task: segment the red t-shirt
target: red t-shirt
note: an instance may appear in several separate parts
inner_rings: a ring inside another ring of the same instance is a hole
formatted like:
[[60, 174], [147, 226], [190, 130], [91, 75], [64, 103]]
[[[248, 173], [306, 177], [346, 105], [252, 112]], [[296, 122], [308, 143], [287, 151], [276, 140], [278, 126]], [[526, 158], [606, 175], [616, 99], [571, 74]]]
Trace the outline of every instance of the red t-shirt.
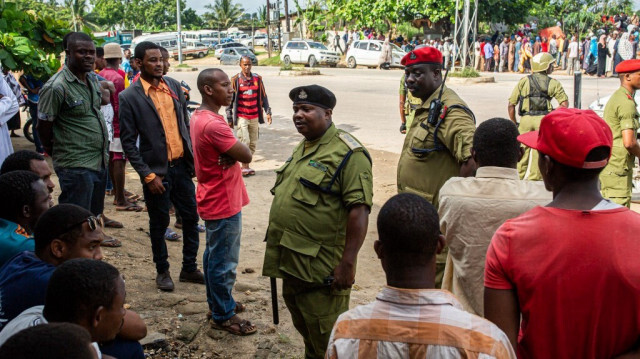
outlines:
[[548, 42], [542, 42], [541, 45], [541, 51], [544, 52], [548, 52], [549, 44]]
[[546, 207], [537, 207], [504, 223], [494, 234], [487, 253], [485, 272], [485, 287], [495, 289], [512, 289], [516, 291], [522, 317], [517, 353], [519, 358], [582, 358], [610, 358], [630, 350], [640, 337], [640, 243], [640, 215], [625, 208], [597, 211], [566, 210]]
[[116, 70], [109, 68], [105, 68], [99, 72], [99, 75], [110, 81], [114, 84], [115, 91], [110, 98], [111, 104], [113, 108], [114, 114], [113, 123], [112, 123], [114, 134], [113, 132], [114, 138], [120, 138], [119, 111], [119, 100], [118, 96], [125, 88], [124, 77], [120, 75], [120, 70]]
[[228, 218], [240, 212], [243, 206], [248, 204], [249, 200], [245, 185], [242, 178], [240, 164], [235, 165], [225, 170], [218, 163], [219, 154], [227, 152], [237, 141], [224, 117], [213, 112], [199, 109], [193, 113], [190, 122], [190, 132], [194, 155], [196, 176], [198, 180], [196, 196], [198, 211], [201, 218], [207, 220], [215, 220]]

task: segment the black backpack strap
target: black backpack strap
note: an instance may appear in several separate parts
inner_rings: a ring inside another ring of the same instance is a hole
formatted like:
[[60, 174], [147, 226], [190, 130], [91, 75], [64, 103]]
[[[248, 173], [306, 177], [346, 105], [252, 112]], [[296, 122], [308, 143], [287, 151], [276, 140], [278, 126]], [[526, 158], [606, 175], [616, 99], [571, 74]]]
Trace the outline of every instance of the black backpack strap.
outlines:
[[[308, 180], [301, 177], [299, 181], [302, 185], [310, 189], [321, 192], [327, 194], [341, 197], [341, 193], [333, 191], [331, 189], [339, 176], [342, 170], [351, 156], [355, 152], [351, 148], [344, 157], [341, 162], [336, 169], [334, 174], [328, 184], [324, 187], [318, 185]], [[366, 157], [372, 164], [372, 160], [368, 152], [363, 148], [362, 152]]]

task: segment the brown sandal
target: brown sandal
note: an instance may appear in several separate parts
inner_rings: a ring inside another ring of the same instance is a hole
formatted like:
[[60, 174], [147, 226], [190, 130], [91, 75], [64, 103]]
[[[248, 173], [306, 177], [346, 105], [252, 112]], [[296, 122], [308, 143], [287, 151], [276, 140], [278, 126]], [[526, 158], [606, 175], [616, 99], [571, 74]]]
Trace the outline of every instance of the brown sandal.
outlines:
[[[234, 312], [237, 314], [241, 314], [239, 313], [245, 312], [246, 308], [242, 303], [236, 302], [236, 306]], [[212, 319], [212, 312], [213, 311], [209, 310], [206, 317], [208, 321], [209, 320]]]
[[241, 336], [246, 336], [257, 333], [257, 328], [252, 323], [247, 320], [240, 319], [235, 316], [236, 320], [230, 319], [220, 323], [216, 323], [215, 321], [211, 321], [211, 327], [214, 329], [223, 330], [228, 332], [234, 335]]

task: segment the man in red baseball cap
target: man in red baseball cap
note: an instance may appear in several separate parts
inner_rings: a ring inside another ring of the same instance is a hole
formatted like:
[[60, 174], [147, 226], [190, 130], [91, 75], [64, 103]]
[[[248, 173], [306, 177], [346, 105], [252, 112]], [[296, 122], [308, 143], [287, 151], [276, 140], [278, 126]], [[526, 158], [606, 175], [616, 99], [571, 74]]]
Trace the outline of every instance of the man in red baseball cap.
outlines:
[[616, 66], [616, 71], [619, 75], [621, 86], [610, 98], [605, 107], [603, 118], [610, 127], [613, 134], [613, 146], [612, 155], [608, 165], [603, 171], [600, 176], [602, 195], [617, 203], [630, 207], [632, 190], [632, 180], [636, 157], [640, 157], [640, 146], [637, 140], [637, 131], [640, 126], [638, 119], [637, 105], [634, 99], [635, 90], [640, 89], [640, 60], [626, 60]]
[[611, 358], [636, 349], [637, 341], [640, 336], [640, 262], [636, 259], [640, 249], [637, 234], [640, 230], [640, 215], [602, 197], [598, 187], [598, 176], [609, 160], [613, 143], [612, 133], [608, 125], [592, 111], [560, 108], [545, 116], [541, 122], [540, 130], [518, 136], [520, 142], [539, 152], [539, 165], [545, 185], [553, 194], [553, 201], [544, 207], [538, 206], [516, 218], [507, 221], [495, 232], [488, 250], [485, 269], [484, 315], [507, 334], [519, 358]]
[[[413, 96], [422, 100], [422, 105], [415, 110], [414, 119], [407, 133], [398, 165], [398, 193], [406, 192], [418, 194], [438, 208], [440, 189], [449, 178], [456, 176], [466, 177], [475, 174], [475, 163], [471, 156], [472, 142], [476, 126], [474, 116], [463, 100], [454, 91], [443, 85], [442, 68], [443, 58], [441, 52], [433, 47], [423, 47], [410, 52], [400, 61], [405, 67], [405, 76], [406, 88]], [[436, 288], [440, 288], [447, 254], [446, 250], [437, 257]]]

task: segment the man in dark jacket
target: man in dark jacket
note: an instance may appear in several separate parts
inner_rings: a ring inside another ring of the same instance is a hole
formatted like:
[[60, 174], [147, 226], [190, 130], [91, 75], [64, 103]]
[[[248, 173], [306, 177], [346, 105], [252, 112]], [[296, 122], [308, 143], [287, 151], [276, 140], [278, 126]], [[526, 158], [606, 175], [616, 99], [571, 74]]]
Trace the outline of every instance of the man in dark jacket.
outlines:
[[[233, 77], [231, 81], [234, 92], [232, 103], [226, 108], [227, 120], [231, 127], [237, 126], [236, 134], [239, 140], [250, 148], [252, 156], [256, 149], [259, 136], [259, 124], [264, 123], [263, 110], [266, 112], [266, 117], [268, 124], [272, 124], [271, 110], [261, 76], [251, 72], [252, 65], [251, 59], [247, 57], [243, 57], [240, 62], [241, 72]], [[249, 163], [242, 163], [242, 176], [254, 175], [255, 171], [249, 167]]]
[[199, 243], [197, 224], [199, 220], [196, 207], [195, 188], [192, 179], [195, 173], [193, 155], [188, 126], [188, 114], [185, 99], [179, 83], [173, 79], [163, 76], [163, 59], [159, 46], [149, 42], [142, 42], [135, 47], [134, 59], [140, 68], [141, 78], [119, 95], [120, 108], [119, 113], [122, 146], [132, 166], [138, 173], [143, 183], [143, 189], [148, 211], [153, 257], [157, 272], [156, 283], [159, 289], [169, 291], [174, 290], [174, 284], [169, 273], [168, 253], [164, 237], [165, 231], [169, 224], [169, 210], [172, 202], [183, 219], [183, 260], [180, 281], [204, 284], [204, 274], [197, 269], [196, 259]]

